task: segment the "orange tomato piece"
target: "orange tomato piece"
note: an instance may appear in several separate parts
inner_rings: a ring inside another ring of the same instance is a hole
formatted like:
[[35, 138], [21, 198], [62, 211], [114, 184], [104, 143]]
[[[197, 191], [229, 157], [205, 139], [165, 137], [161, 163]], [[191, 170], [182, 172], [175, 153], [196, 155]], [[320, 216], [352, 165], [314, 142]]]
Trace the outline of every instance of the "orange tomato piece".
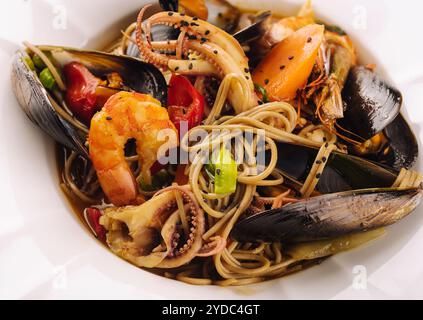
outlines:
[[306, 85], [316, 61], [319, 49], [324, 38], [324, 26], [313, 24], [300, 29], [275, 46], [254, 71], [253, 76], [254, 83], [264, 87], [266, 90], [269, 98], [274, 101], [287, 101], [292, 100], [296, 97], [298, 90], [302, 88]]

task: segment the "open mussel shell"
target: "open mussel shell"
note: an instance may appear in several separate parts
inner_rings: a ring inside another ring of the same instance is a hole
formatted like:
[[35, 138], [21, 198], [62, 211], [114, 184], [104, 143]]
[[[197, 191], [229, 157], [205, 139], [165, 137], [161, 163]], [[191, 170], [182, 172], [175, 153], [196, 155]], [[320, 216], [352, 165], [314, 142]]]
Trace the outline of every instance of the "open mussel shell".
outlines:
[[327, 162], [318, 184], [316, 190], [324, 194], [340, 192], [352, 190], [374, 188], [387, 188], [393, 185], [397, 177], [397, 173], [373, 162], [362, 158], [341, 153], [335, 152], [331, 153], [328, 159], [316, 159], [319, 150], [316, 148], [284, 143], [278, 143], [278, 149], [280, 153], [278, 159], [277, 168], [286, 176], [294, 181], [298, 181], [304, 183], [315, 161], [320, 161]]
[[304, 242], [334, 238], [349, 234], [363, 232], [390, 225], [404, 218], [417, 207], [421, 200], [422, 189], [368, 189], [370, 190], [351, 191], [342, 193], [326, 195], [308, 199], [297, 203], [287, 205], [281, 208], [257, 214], [241, 221], [236, 225], [231, 235], [234, 240], [241, 242], [272, 242], [291, 243]]
[[96, 51], [89, 51], [69, 48], [50, 46], [40, 46], [38, 48], [48, 55], [56, 67], [60, 70], [67, 64], [71, 62], [80, 62], [85, 66], [95, 75], [101, 78], [110, 73], [117, 72], [122, 78], [126, 87], [128, 87], [134, 91], [140, 93], [149, 94], [165, 105], [167, 104], [167, 86], [166, 81], [162, 73], [157, 68], [150, 64], [141, 61], [132, 57], [115, 55]]
[[399, 113], [402, 105], [402, 96], [400, 92], [383, 80], [380, 76], [363, 66], [358, 66], [351, 69], [346, 83], [342, 93], [345, 107], [344, 118], [339, 121], [340, 126], [350, 132], [360, 137], [365, 141], [371, 138], [386, 128], [391, 123], [395, 120]]
[[[354, 147], [350, 148], [351, 153], [356, 153], [361, 156], [397, 171], [404, 169], [411, 169], [417, 161], [419, 150], [418, 143], [415, 135], [408, 123], [400, 113], [397, 118], [382, 131], [376, 138], [381, 142], [380, 146], [376, 146], [376, 148], [372, 148], [372, 140], [368, 141], [370, 142], [369, 148], [364, 147], [362, 151], [358, 150]], [[361, 146], [365, 146], [367, 142], [366, 143]]]
[[387, 126], [383, 132], [388, 141], [388, 146], [382, 151], [377, 160], [377, 161], [382, 163], [399, 171], [403, 168], [408, 169], [412, 168], [417, 161], [419, 150], [417, 139], [409, 125], [402, 115], [400, 114], [391, 124]]
[[42, 129], [46, 133], [55, 140], [65, 146], [85, 156], [88, 154], [85, 145], [85, 138], [68, 122], [59, 116], [52, 105], [51, 97], [41, 83], [36, 75], [27, 65], [23, 60], [30, 57], [24, 52], [19, 51], [15, 55], [12, 66], [12, 73], [11, 77], [13, 90], [21, 107], [32, 122]]

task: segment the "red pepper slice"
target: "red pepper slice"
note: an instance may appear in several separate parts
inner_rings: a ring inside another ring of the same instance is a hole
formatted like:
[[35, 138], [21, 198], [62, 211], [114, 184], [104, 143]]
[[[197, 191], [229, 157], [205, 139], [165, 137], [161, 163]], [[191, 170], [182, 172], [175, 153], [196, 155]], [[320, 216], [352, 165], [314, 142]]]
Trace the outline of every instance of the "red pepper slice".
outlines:
[[70, 109], [75, 115], [75, 116], [88, 125], [97, 110], [97, 102], [96, 89], [101, 80], [93, 75], [85, 66], [77, 62], [72, 62], [64, 67], [64, 73], [67, 84], [66, 101]]
[[186, 77], [179, 75], [173, 75], [171, 79], [168, 94], [168, 111], [171, 120], [180, 132], [181, 126], [181, 122], [187, 122], [189, 130], [201, 124], [204, 116], [205, 101], [204, 97], [200, 94]]
[[100, 210], [95, 208], [88, 208], [87, 211], [87, 223], [92, 227], [96, 234], [99, 240], [103, 241], [104, 243], [106, 240], [106, 229], [101, 225], [99, 221], [102, 215]]

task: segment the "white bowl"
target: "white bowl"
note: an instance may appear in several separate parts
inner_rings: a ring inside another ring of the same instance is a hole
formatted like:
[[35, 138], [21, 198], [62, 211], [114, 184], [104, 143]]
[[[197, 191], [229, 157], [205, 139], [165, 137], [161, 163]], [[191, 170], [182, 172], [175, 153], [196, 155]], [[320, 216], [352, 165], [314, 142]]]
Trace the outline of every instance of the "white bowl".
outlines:
[[[71, 46], [97, 46], [111, 40], [141, 5], [142, 1], [120, 0], [64, 0], [60, 2], [44, 0], [10, 1], [7, 9], [0, 12], [0, 55], [2, 70], [0, 74], [0, 195], [1, 199], [0, 222], [0, 298], [43, 298], [186, 299], [252, 299], [407, 298], [423, 298], [423, 260], [421, 256], [423, 241], [423, 207], [418, 208], [414, 214], [390, 228], [387, 236], [363, 248], [335, 256], [319, 266], [283, 279], [241, 288], [197, 287], [162, 278], [136, 268], [116, 257], [98, 243], [80, 223], [60, 191], [52, 141], [31, 124], [19, 107], [11, 90], [9, 75], [11, 57], [21, 41], [26, 40], [41, 44], [61, 44]], [[402, 90], [405, 100], [404, 111], [421, 142], [423, 87], [423, 45], [419, 35], [422, 3], [411, 0], [397, 1], [346, 0], [342, 1], [315, 0], [314, 6], [320, 18], [342, 26], [352, 37], [357, 44], [362, 61], [377, 63], [379, 71], [394, 82]], [[302, 1], [286, 0], [239, 1], [235, 1], [247, 7], [259, 3], [260, 9], [268, 9], [293, 14]], [[423, 172], [422, 162], [416, 167]]]

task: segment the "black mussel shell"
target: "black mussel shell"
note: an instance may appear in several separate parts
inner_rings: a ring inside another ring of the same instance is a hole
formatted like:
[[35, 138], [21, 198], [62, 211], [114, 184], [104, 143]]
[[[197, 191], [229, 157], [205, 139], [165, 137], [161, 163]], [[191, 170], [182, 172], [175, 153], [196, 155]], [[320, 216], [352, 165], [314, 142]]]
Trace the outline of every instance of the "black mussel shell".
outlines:
[[287, 205], [279, 209], [272, 210], [255, 215], [240, 221], [233, 229], [231, 237], [237, 241], [249, 243], [254, 242], [269, 242], [294, 243], [336, 238], [345, 235], [368, 231], [390, 225], [402, 219], [413, 211], [421, 201], [422, 189], [399, 190], [395, 189], [373, 189], [367, 190], [353, 191], [316, 197], [296, 203]]
[[349, 148], [351, 153], [376, 162], [380, 164], [399, 172], [402, 169], [411, 169], [415, 164], [417, 160], [419, 152], [419, 148], [417, 140], [410, 126], [400, 113], [397, 118], [383, 130], [383, 132], [378, 134], [377, 138], [382, 144], [374, 146], [371, 139], [369, 147], [364, 144], [357, 148], [353, 146]]
[[345, 109], [344, 114], [344, 118], [339, 120], [338, 123], [344, 129], [360, 137], [365, 141], [369, 139], [386, 128], [399, 114], [402, 103], [402, 95], [398, 90], [391, 86], [375, 73], [363, 66], [359, 66], [351, 69], [345, 86], [342, 93]]
[[316, 148], [284, 143], [278, 143], [278, 148], [279, 154], [277, 168], [286, 176], [300, 182], [304, 183], [315, 161], [322, 161], [327, 163], [316, 188], [320, 193], [326, 194], [360, 189], [377, 188], [386, 188], [392, 186], [397, 177], [397, 173], [375, 163], [362, 158], [341, 153], [333, 152], [328, 159], [316, 159], [319, 150]]
[[18, 101], [23, 110], [31, 121], [56, 141], [86, 157], [89, 155], [85, 146], [85, 138], [69, 123], [57, 114], [51, 103], [49, 95], [33, 71], [29, 69], [23, 59], [30, 57], [23, 52], [16, 52], [12, 67], [12, 73], [11, 77], [13, 90]]
[[[47, 55], [59, 71], [69, 62], [79, 62], [86, 66], [92, 73], [101, 78], [112, 72], [118, 72], [123, 79], [126, 87], [134, 91], [151, 95], [165, 105], [167, 104], [167, 86], [166, 81], [162, 73], [152, 65], [131, 57], [113, 55], [95, 51], [86, 51], [68, 48], [48, 46], [37, 47]], [[23, 52], [18, 52], [13, 63], [12, 74], [12, 83], [15, 94], [22, 108], [31, 120], [52, 138], [63, 145], [87, 157], [88, 153], [85, 146], [86, 137], [77, 130], [74, 126], [59, 115], [54, 108], [52, 98], [43, 86], [36, 75], [23, 60], [29, 56]]]
[[402, 115], [400, 114], [391, 124], [386, 127], [383, 133], [388, 140], [388, 146], [382, 151], [377, 160], [379, 162], [400, 171], [402, 168], [409, 169], [413, 167], [417, 160], [419, 151], [417, 139], [409, 125]]
[[162, 73], [154, 65], [146, 63], [132, 57], [115, 55], [96, 51], [83, 50], [68, 48], [49, 46], [42, 46], [41, 49], [50, 55], [52, 60], [57, 67], [61, 68], [69, 62], [79, 62], [86, 66], [93, 74], [99, 77], [103, 77], [111, 72], [115, 72], [119, 73], [123, 80], [125, 85], [134, 91], [140, 93], [149, 94], [158, 100], [165, 106], [167, 103], [167, 86], [166, 81]]

